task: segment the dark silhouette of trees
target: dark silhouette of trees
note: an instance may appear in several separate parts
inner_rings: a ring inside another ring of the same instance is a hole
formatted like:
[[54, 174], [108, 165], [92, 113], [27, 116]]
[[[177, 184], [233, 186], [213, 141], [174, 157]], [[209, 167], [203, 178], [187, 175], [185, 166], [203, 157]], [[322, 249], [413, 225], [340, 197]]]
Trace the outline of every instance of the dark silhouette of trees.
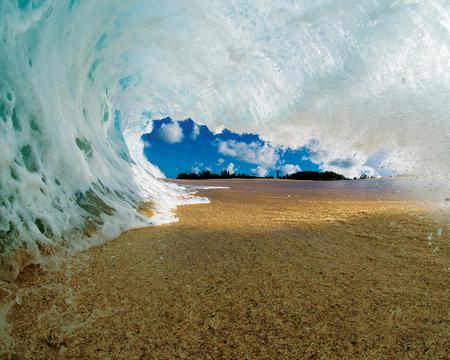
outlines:
[[[347, 178], [340, 174], [335, 173], [330, 171], [321, 172], [309, 171], [303, 171], [301, 172], [297, 172], [289, 175], [281, 176], [277, 172], [277, 178], [283, 179], [300, 180], [332, 181], [341, 180], [348, 180]], [[214, 173], [208, 170], [205, 170], [199, 173], [180, 173], [177, 175], [177, 179], [193, 179], [197, 180], [202, 179], [222, 179], [245, 178], [251, 179], [254, 178], [261, 178], [259, 177], [246, 174], [232, 173], [224, 169], [219, 173], [221, 174]], [[266, 176], [265, 178], [269, 179], [273, 179], [273, 176]]]
[[[224, 169], [225, 170], [222, 170], [220, 174], [213, 173], [207, 170], [205, 170], [199, 173], [181, 173], [177, 175], [177, 179], [221, 179], [244, 178], [258, 178], [260, 177], [244, 174], [234, 173], [230, 173], [230, 172]], [[274, 177], [272, 176], [264, 177], [264, 178], [268, 178], [271, 179]]]
[[302, 180], [328, 181], [347, 180], [348, 180], [345, 176], [329, 171], [322, 172], [310, 171], [300, 171], [302, 172], [298, 172], [280, 177], [281, 179]]
[[359, 176], [361, 177], [354, 177], [353, 180], [358, 180], [356, 179], [364, 180], [368, 180], [376, 178], [367, 174], [364, 173]]

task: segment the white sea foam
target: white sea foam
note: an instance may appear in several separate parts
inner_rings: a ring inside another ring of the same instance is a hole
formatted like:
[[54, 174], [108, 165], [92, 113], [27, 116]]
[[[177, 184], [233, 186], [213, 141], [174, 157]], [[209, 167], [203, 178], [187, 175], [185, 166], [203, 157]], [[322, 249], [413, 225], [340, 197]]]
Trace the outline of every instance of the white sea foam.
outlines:
[[[160, 181], [161, 172], [143, 159], [139, 136], [151, 128], [151, 121], [143, 112], [151, 113], [152, 117], [195, 118], [213, 128], [225, 126], [236, 131], [254, 131], [279, 144], [297, 146], [316, 138], [315, 157], [331, 165], [350, 156], [362, 166], [373, 152], [382, 151], [380, 165], [424, 178], [435, 192], [444, 193], [448, 190], [450, 121], [450, 20], [448, 0], [366, 1], [357, 2], [332, 0], [302, 1], [193, 1], [98, 0], [94, 1], [32, 0], [2, 0], [0, 6], [0, 254], [7, 255], [22, 244], [37, 255], [42, 246], [62, 245], [78, 249], [109, 238], [130, 227], [173, 221], [175, 216], [172, 211], [178, 204], [195, 201], [182, 187]], [[153, 201], [157, 215], [149, 221], [135, 210], [142, 201]], [[84, 229], [96, 223], [97, 231], [94, 235]]]
[[184, 185], [185, 187], [189, 189], [202, 190], [219, 189], [230, 189], [230, 187], [224, 186], [215, 186], [197, 185]]

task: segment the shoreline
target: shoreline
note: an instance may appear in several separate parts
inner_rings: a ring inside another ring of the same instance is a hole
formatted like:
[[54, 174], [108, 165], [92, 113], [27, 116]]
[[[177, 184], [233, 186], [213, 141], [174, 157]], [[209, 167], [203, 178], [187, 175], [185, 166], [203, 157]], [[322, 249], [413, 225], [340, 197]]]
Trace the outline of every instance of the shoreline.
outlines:
[[7, 320], [0, 329], [4, 344], [14, 356], [39, 358], [60, 357], [107, 357], [109, 353], [119, 358], [289, 357], [346, 358], [408, 356], [435, 358], [445, 355], [449, 345], [448, 295], [449, 226], [434, 219], [432, 212], [419, 202], [378, 198], [362, 198], [341, 189], [302, 189], [295, 193], [292, 189], [259, 187], [251, 180], [239, 185], [232, 179], [231, 189], [198, 190], [196, 195], [211, 198], [211, 205], [181, 205], [177, 210], [179, 222], [153, 227], [129, 230], [117, 238], [67, 259], [61, 259], [61, 269], [44, 272], [37, 265], [26, 269], [14, 285], [2, 283], [1, 292], [0, 322]]

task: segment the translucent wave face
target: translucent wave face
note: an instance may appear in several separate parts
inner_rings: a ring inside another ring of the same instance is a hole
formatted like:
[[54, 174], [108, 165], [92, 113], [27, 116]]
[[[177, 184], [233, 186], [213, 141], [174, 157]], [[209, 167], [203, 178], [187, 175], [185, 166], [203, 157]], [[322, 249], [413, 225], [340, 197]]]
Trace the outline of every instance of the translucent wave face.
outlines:
[[7, 253], [20, 239], [30, 246], [41, 244], [92, 242], [81, 235], [91, 223], [102, 230], [100, 237], [113, 236], [123, 229], [145, 221], [134, 211], [138, 202], [151, 198], [164, 220], [171, 219], [168, 210], [179, 202], [180, 189], [161, 183], [149, 174], [158, 171], [143, 159], [138, 137], [151, 126], [145, 112], [153, 117], [193, 118], [212, 127], [224, 125], [236, 131], [254, 131], [279, 144], [298, 146], [314, 141], [317, 160], [330, 167], [350, 157], [356, 165], [363, 166], [371, 159], [380, 166], [433, 181], [443, 195], [449, 187], [444, 175], [450, 170], [448, 158], [449, 143], [450, 25], [449, 5], [446, 0], [386, 1], [319, 1], [137, 1], [107, 0], [85, 1], [5, 0], [0, 3], [0, 117], [0, 232], [4, 242], [0, 253]]

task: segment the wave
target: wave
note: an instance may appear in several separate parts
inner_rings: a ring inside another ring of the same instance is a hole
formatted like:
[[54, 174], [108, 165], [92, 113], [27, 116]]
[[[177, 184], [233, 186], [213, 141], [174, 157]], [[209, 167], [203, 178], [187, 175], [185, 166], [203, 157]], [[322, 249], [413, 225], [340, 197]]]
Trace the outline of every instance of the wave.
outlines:
[[[36, 260], [46, 249], [61, 246], [78, 250], [112, 237], [127, 228], [175, 220], [171, 209], [186, 201], [194, 201], [182, 187], [160, 181], [158, 170], [143, 158], [140, 136], [150, 130], [152, 119], [166, 117], [199, 119], [212, 128], [224, 125], [236, 131], [249, 131], [261, 134], [275, 143], [296, 147], [317, 139], [320, 146], [315, 155], [324, 160], [351, 156], [362, 161], [375, 152], [383, 150], [383, 164], [404, 173], [412, 173], [426, 180], [444, 194], [449, 188], [445, 175], [449, 170], [450, 104], [450, 17], [447, 0], [363, 1], [356, 4], [337, 0], [320, 0], [312, 2], [278, 1], [152, 1], [2, 0], [0, 4], [0, 232], [2, 261], [17, 273], [8, 256], [23, 247]], [[152, 201], [156, 215], [149, 219], [136, 210], [144, 201]]]

